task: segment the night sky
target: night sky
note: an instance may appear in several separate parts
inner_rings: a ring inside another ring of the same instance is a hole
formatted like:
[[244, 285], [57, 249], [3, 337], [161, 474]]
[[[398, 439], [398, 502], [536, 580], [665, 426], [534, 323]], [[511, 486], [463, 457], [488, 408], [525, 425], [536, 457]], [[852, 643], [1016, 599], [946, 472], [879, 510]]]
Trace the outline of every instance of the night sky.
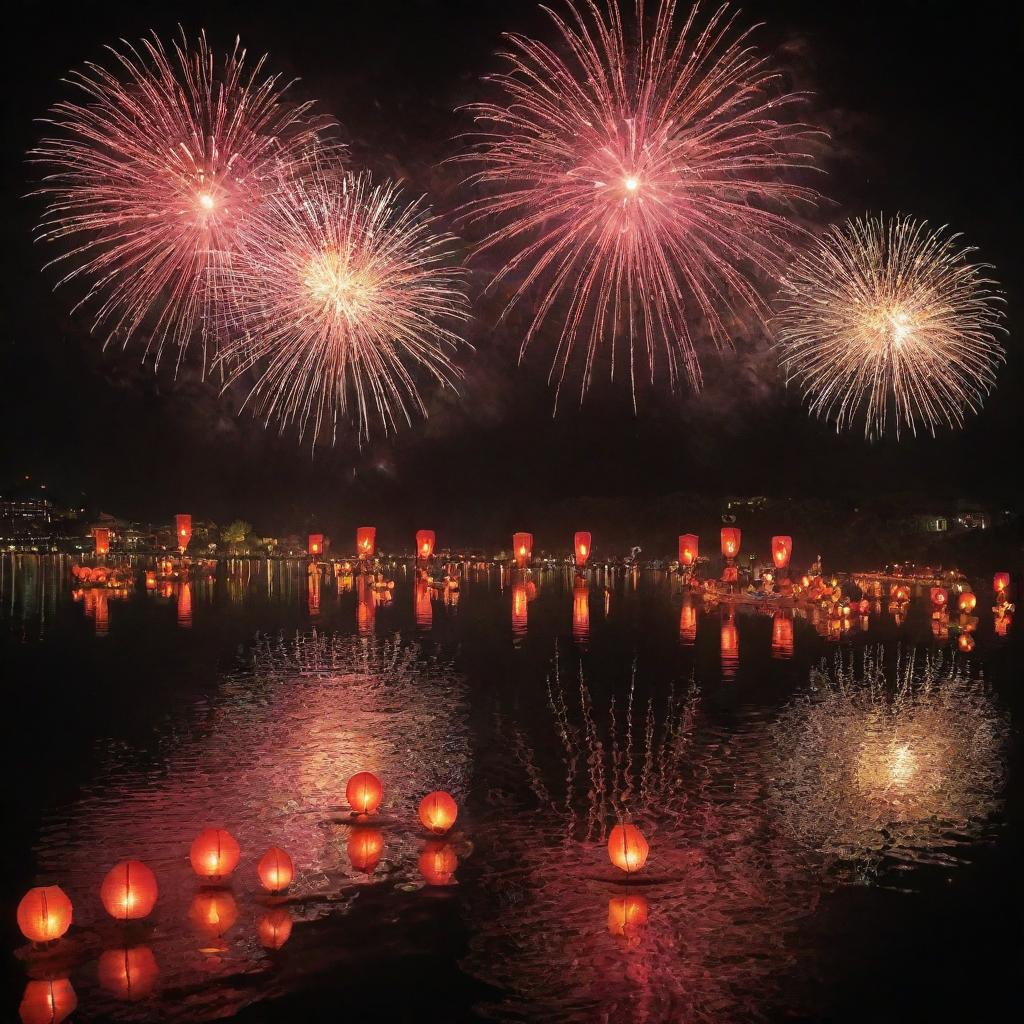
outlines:
[[815, 92], [806, 116], [831, 133], [819, 189], [831, 200], [817, 213], [822, 223], [869, 211], [901, 211], [961, 230], [1004, 286], [1009, 310], [1009, 359], [993, 397], [963, 433], [872, 445], [807, 418], [794, 391], [785, 391], [765, 337], [738, 337], [736, 353], [705, 357], [708, 385], [701, 397], [644, 392], [634, 417], [626, 385], [597, 384], [580, 411], [570, 398], [552, 418], [553, 393], [546, 383], [551, 348], [539, 343], [517, 367], [521, 320], [495, 327], [499, 304], [483, 295], [488, 264], [473, 264], [474, 320], [462, 398], [430, 393], [430, 420], [359, 451], [347, 445], [315, 451], [265, 429], [189, 371], [176, 379], [140, 366], [141, 345], [103, 353], [84, 316], [69, 314], [73, 292], [50, 294], [57, 276], [41, 270], [47, 254], [30, 240], [41, 203], [26, 196], [33, 172], [23, 158], [42, 130], [32, 121], [70, 91], [58, 79], [120, 37], [136, 39], [152, 28], [168, 41], [180, 22], [191, 34], [204, 27], [218, 53], [239, 35], [252, 56], [270, 50], [270, 68], [301, 79], [294, 90], [337, 118], [355, 165], [400, 178], [448, 217], [460, 201], [459, 169], [440, 165], [470, 122], [456, 107], [489, 94], [481, 77], [500, 68], [501, 31], [520, 30], [554, 40], [551, 26], [532, 1], [349, 0], [331, 5], [236, 3], [128, 4], [101, 2], [15, 4], [22, 26], [5, 32], [2, 238], [5, 271], [0, 376], [6, 423], [0, 453], [0, 493], [26, 473], [48, 482], [52, 494], [129, 517], [161, 520], [182, 509], [221, 520], [240, 514], [266, 530], [302, 529], [312, 516], [328, 527], [359, 518], [466, 531], [474, 521], [505, 526], [577, 497], [648, 500], [675, 492], [833, 496], [841, 502], [897, 491], [939, 496], [972, 496], [1018, 507], [1024, 484], [1015, 456], [1022, 449], [1021, 360], [1015, 333], [1021, 277], [1019, 127], [1021, 20], [1009, 4], [764, 2], [743, 4], [743, 22], [766, 20], [756, 39], [791, 76], [789, 85]]

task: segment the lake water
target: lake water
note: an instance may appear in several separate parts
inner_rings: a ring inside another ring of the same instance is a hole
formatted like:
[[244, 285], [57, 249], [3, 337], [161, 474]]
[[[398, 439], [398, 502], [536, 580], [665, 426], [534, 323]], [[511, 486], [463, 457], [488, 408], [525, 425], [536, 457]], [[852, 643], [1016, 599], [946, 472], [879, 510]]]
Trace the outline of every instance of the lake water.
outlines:
[[[0, 554], [0, 633], [5, 701], [5, 1019], [146, 1021], [445, 1020], [660, 1022], [981, 1020], [1017, 1000], [1024, 945], [1020, 763], [1020, 638], [1013, 625], [1000, 636], [982, 583], [971, 640], [961, 641], [957, 615], [936, 627], [924, 592], [897, 610], [884, 601], [838, 625], [800, 609], [792, 616], [694, 601], [664, 572], [592, 572], [584, 587], [567, 568], [535, 570], [528, 582], [496, 567], [468, 569], [459, 594], [431, 598], [402, 563], [386, 570], [397, 582], [388, 602], [356, 587], [308, 586], [305, 562], [228, 562], [213, 581], [73, 593], [67, 559]], [[106, 916], [97, 893], [106, 870], [123, 858], [143, 859], [156, 873], [161, 895], [150, 919], [125, 927]], [[14, 924], [14, 909], [25, 888], [58, 882], [74, 902], [74, 927], [53, 950], [29, 951]], [[225, 826], [241, 843], [242, 859], [227, 888], [203, 888], [187, 861], [190, 842], [207, 825]], [[645, 870], [629, 879], [608, 864], [607, 830], [623, 818], [639, 824], [651, 845]], [[354, 826], [343, 797], [347, 778], [367, 768], [384, 780], [385, 804], [371, 823]], [[427, 839], [415, 816], [421, 795], [445, 788], [459, 802], [458, 822], [445, 841]], [[258, 886], [255, 863], [272, 844], [290, 852], [297, 874], [285, 897], [268, 897]]]

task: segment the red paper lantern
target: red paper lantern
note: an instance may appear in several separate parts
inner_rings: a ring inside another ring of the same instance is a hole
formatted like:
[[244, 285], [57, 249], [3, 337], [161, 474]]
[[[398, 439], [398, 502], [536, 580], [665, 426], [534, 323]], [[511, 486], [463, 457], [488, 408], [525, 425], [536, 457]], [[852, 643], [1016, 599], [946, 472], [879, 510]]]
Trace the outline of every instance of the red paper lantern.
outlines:
[[357, 528], [356, 536], [356, 548], [359, 559], [367, 559], [372, 558], [375, 552], [375, 527], [364, 526]]
[[[771, 545], [773, 562], [776, 568], [781, 570], [787, 568], [790, 562], [792, 550], [792, 538], [789, 536], [772, 536]], [[737, 538], [737, 551], [739, 542]]]
[[19, 1014], [22, 1024], [59, 1024], [67, 1019], [77, 1009], [77, 998], [70, 981], [66, 978], [48, 980], [30, 980], [26, 986], [19, 1009]]
[[580, 578], [575, 581], [573, 596], [572, 636], [577, 643], [585, 643], [589, 638], [590, 627], [589, 608], [589, 585], [586, 579]]
[[435, 532], [432, 530], [419, 530], [416, 534], [416, 549], [418, 558], [424, 560], [429, 560], [433, 554], [435, 543]]
[[788, 659], [792, 657], [794, 648], [794, 619], [784, 611], [776, 611], [773, 616], [772, 637], [772, 657], [778, 659]]
[[308, 535], [308, 542], [307, 551], [310, 556], [318, 557], [323, 555], [324, 551], [324, 535], [320, 533]]
[[110, 870], [101, 884], [100, 897], [106, 911], [114, 918], [122, 921], [143, 919], [153, 911], [158, 895], [158, 888], [155, 876], [148, 866], [137, 860], [127, 860], [119, 863]]
[[614, 826], [609, 837], [607, 849], [610, 861], [616, 867], [629, 874], [634, 873], [642, 869], [647, 860], [649, 852], [649, 845], [640, 829], [632, 824], [619, 824]]
[[192, 534], [192, 516], [189, 514], [179, 514], [175, 516], [175, 526], [176, 540], [179, 551], [183, 554], [189, 544]]
[[697, 611], [693, 604], [684, 600], [681, 610], [679, 629], [679, 635], [680, 643], [685, 646], [691, 646], [695, 641], [697, 626]]
[[418, 866], [421, 874], [428, 884], [434, 886], [445, 886], [449, 885], [458, 866], [458, 858], [451, 844], [445, 841], [431, 840], [425, 844], [418, 861]]
[[346, 799], [356, 814], [371, 814], [375, 812], [382, 801], [383, 791], [382, 785], [377, 776], [368, 771], [361, 771], [352, 776], [348, 782], [346, 789]]
[[446, 791], [435, 791], [430, 793], [421, 800], [418, 811], [420, 821], [428, 830], [437, 834], [444, 834], [451, 828], [457, 817], [458, 809], [455, 800]]
[[592, 547], [591, 542], [591, 532], [577, 532], [574, 538], [575, 560], [577, 567], [584, 567], [589, 559]]
[[993, 588], [996, 594], [1004, 594], [1008, 593], [1010, 584], [1010, 574], [1007, 572], [997, 572], [993, 578]]
[[73, 907], [66, 893], [58, 886], [52, 885], [31, 888], [20, 901], [17, 910], [17, 921], [22, 934], [31, 941], [37, 943], [46, 943], [60, 938], [66, 933], [72, 922]]
[[692, 566], [698, 557], [699, 549], [699, 543], [697, 535], [689, 534], [679, 535], [678, 546], [678, 559], [681, 565], [687, 567]]
[[532, 555], [533, 537], [531, 533], [521, 532], [513, 533], [513, 552], [516, 563], [519, 568], [525, 568], [531, 559]]
[[289, 855], [279, 847], [271, 847], [263, 856], [258, 863], [257, 872], [261, 883], [266, 890], [272, 893], [280, 892], [288, 887], [292, 880], [294, 872], [293, 863]]
[[941, 587], [934, 587], [930, 589], [930, 595], [931, 603], [938, 609], [942, 609], [946, 607], [948, 600], [948, 593], [946, 589]]
[[739, 554], [741, 539], [741, 532], [738, 528], [732, 527], [725, 527], [721, 529], [721, 551], [723, 556], [728, 559], [734, 558]]
[[346, 847], [348, 856], [353, 869], [368, 874], [373, 872], [380, 860], [384, 849], [384, 838], [382, 832], [376, 828], [360, 827], [355, 827], [350, 832]]
[[963, 613], [968, 614], [976, 609], [977, 600], [976, 595], [971, 592], [964, 592], [959, 595], [958, 602], [958, 608]]
[[97, 967], [100, 985], [119, 999], [133, 1001], [145, 998], [151, 993], [159, 976], [159, 969], [152, 950], [146, 945], [105, 950], [100, 956]]
[[289, 911], [284, 907], [271, 910], [260, 919], [257, 929], [261, 944], [265, 949], [280, 950], [288, 940], [291, 934], [293, 922]]
[[648, 903], [645, 897], [637, 895], [624, 897], [613, 897], [609, 899], [608, 908], [608, 932], [615, 936], [630, 937], [640, 930], [648, 923]]
[[190, 859], [193, 869], [198, 876], [211, 880], [215, 880], [228, 877], [238, 864], [240, 857], [240, 849], [236, 840], [225, 830], [211, 827], [199, 834], [192, 843], [190, 851]]
[[110, 531], [108, 528], [94, 528], [93, 532], [95, 547], [95, 553], [98, 555], [105, 555], [109, 553]]
[[190, 907], [189, 916], [194, 927], [200, 936], [210, 940], [217, 940], [229, 930], [237, 920], [238, 912], [237, 904], [231, 891], [220, 889], [202, 891], [196, 894]]

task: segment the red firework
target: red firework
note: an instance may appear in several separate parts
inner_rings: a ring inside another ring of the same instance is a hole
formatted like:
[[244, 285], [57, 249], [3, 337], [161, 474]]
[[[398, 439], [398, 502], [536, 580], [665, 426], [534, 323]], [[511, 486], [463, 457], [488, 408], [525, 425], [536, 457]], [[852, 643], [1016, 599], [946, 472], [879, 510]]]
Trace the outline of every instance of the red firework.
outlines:
[[305, 163], [304, 153], [317, 144], [328, 121], [310, 116], [310, 104], [285, 105], [277, 76], [261, 77], [266, 57], [248, 69], [239, 42], [218, 68], [202, 33], [194, 50], [183, 32], [170, 57], [156, 34], [136, 47], [107, 48], [114, 59], [113, 71], [92, 63], [70, 77], [86, 99], [56, 103], [47, 122], [56, 131], [29, 154], [49, 171], [39, 191], [48, 204], [37, 237], [63, 244], [66, 251], [52, 262], [69, 267], [59, 283], [83, 280], [89, 289], [78, 305], [93, 305], [93, 328], [125, 343], [144, 327], [147, 333], [146, 355], [152, 352], [157, 366], [165, 344], [177, 350], [176, 367], [196, 333], [201, 339], [205, 372], [208, 345], [215, 343], [212, 305], [217, 278], [230, 262], [238, 230], [271, 189], [292, 176]]
[[679, 31], [673, 29], [676, 0], [661, 0], [654, 21], [646, 20], [643, 0], [638, 0], [629, 33], [617, 1], [569, 3], [565, 18], [549, 11], [561, 35], [562, 51], [520, 35], [508, 35], [510, 70], [491, 78], [504, 93], [503, 102], [470, 105], [478, 129], [469, 135], [473, 149], [457, 158], [479, 167], [467, 181], [484, 189], [464, 210], [470, 222], [493, 217], [498, 223], [477, 248], [477, 253], [505, 243], [516, 248], [491, 285], [515, 278], [507, 310], [535, 291], [537, 300], [520, 356], [548, 320], [559, 334], [551, 374], [561, 388], [574, 357], [583, 359], [581, 399], [589, 386], [597, 354], [608, 341], [614, 378], [617, 339], [625, 339], [635, 404], [637, 360], [645, 359], [652, 384], [663, 357], [672, 389], [683, 371], [696, 390], [702, 382], [694, 335], [707, 331], [718, 348], [732, 344], [725, 320], [744, 309], [762, 325], [770, 315], [757, 281], [777, 274], [800, 232], [787, 213], [794, 200], [814, 202], [816, 191], [788, 180], [790, 170], [809, 166], [812, 158], [798, 148], [814, 130], [784, 118], [799, 95], [779, 93], [776, 72], [746, 44], [749, 32], [736, 34], [723, 6], [701, 31], [693, 8]]

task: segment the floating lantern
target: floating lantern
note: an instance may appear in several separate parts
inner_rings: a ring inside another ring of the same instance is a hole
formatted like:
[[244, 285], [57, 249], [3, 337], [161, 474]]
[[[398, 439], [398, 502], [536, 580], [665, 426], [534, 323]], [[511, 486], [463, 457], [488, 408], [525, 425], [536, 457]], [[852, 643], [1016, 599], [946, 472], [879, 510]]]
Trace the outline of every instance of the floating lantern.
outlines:
[[794, 619], [784, 611], [776, 611], [773, 616], [772, 633], [772, 657], [778, 659], [788, 659], [792, 657], [794, 648]]
[[382, 832], [376, 828], [360, 827], [353, 827], [350, 832], [346, 847], [348, 856], [353, 869], [370, 875], [375, 869], [381, 858], [384, 847], [384, 838]]
[[189, 917], [196, 930], [202, 937], [212, 940], [217, 940], [229, 930], [237, 920], [238, 912], [237, 903], [230, 891], [219, 889], [215, 890], [204, 890], [196, 894], [190, 908]]
[[526, 586], [522, 584], [514, 584], [512, 590], [512, 625], [513, 635], [518, 637], [526, 634], [528, 622], [528, 595]]
[[93, 533], [95, 548], [96, 555], [105, 555], [109, 553], [110, 531], [108, 528], [94, 528]]
[[260, 919], [257, 928], [260, 941], [264, 948], [272, 950], [280, 950], [288, 940], [291, 934], [293, 922], [288, 909], [282, 907], [271, 910]]
[[307, 548], [309, 556], [318, 557], [324, 555], [324, 535], [320, 533], [308, 535], [308, 544]]
[[458, 809], [455, 800], [446, 791], [434, 791], [423, 798], [419, 804], [418, 813], [421, 823], [430, 831], [436, 834], [444, 834], [451, 828], [457, 817]]
[[937, 609], [944, 609], [948, 601], [948, 593], [946, 589], [941, 587], [934, 587], [930, 589], [930, 597], [932, 605]]
[[372, 558], [375, 552], [375, 527], [364, 526], [357, 528], [356, 536], [356, 548], [359, 559], [367, 559]]
[[175, 516], [175, 529], [177, 545], [180, 553], [184, 554], [189, 544], [192, 534], [192, 516], [189, 514], [179, 514]]
[[192, 843], [190, 851], [190, 861], [195, 873], [201, 877], [210, 880], [225, 878], [233, 872], [240, 859], [240, 848], [235, 839], [225, 830], [211, 827], [199, 834]]
[[976, 595], [971, 592], [964, 592], [959, 595], [958, 602], [958, 607], [961, 613], [966, 614], [973, 612], [976, 607], [977, 601]]
[[649, 852], [649, 845], [640, 829], [634, 824], [617, 824], [611, 831], [607, 846], [609, 858], [614, 866], [629, 874], [634, 873], [642, 869], [647, 860]]
[[445, 841], [431, 840], [425, 844], [418, 861], [419, 871], [428, 884], [434, 886], [446, 886], [451, 884], [452, 878], [458, 866], [458, 858], [451, 844]]
[[383, 795], [382, 785], [377, 776], [368, 771], [361, 771], [352, 776], [346, 786], [346, 799], [356, 814], [371, 814], [375, 812], [381, 803]]
[[532, 556], [533, 534], [524, 532], [518, 532], [513, 535], [513, 551], [516, 563], [519, 568], [525, 568], [528, 564]]
[[428, 560], [432, 557], [435, 545], [435, 532], [432, 530], [419, 530], [416, 534], [416, 545], [417, 557], [422, 560]]
[[738, 528], [732, 527], [725, 527], [721, 529], [721, 551], [723, 556], [727, 559], [734, 559], [738, 554], [740, 549], [741, 537], [741, 532]]
[[699, 544], [697, 535], [689, 534], [679, 535], [678, 546], [678, 560], [681, 565], [685, 567], [689, 567], [693, 565], [698, 555], [699, 548]]
[[130, 1001], [142, 999], [151, 993], [159, 976], [159, 969], [152, 950], [147, 946], [138, 946], [105, 950], [99, 958], [97, 968], [100, 985], [119, 999]]
[[574, 640], [578, 643], [586, 643], [589, 638], [590, 627], [589, 610], [589, 584], [585, 578], [578, 578], [575, 582], [573, 596], [572, 634]]
[[30, 980], [26, 986], [19, 1009], [19, 1014], [22, 1024], [59, 1024], [67, 1019], [77, 1008], [77, 997], [68, 978], [48, 980]]
[[1007, 572], [997, 572], [993, 578], [993, 588], [995, 593], [1004, 595], [1008, 593], [1010, 584], [1010, 574]]
[[[789, 536], [773, 536], [771, 542], [772, 556], [774, 564], [777, 569], [784, 569], [789, 566], [792, 550], [792, 538]], [[737, 548], [739, 543], [737, 539]]]
[[271, 847], [263, 856], [258, 863], [257, 872], [261, 883], [266, 890], [272, 893], [276, 893], [286, 889], [292, 880], [294, 872], [293, 863], [289, 855], [279, 847]]
[[577, 532], [574, 538], [575, 560], [576, 566], [581, 568], [585, 566], [590, 556], [591, 548], [591, 532]]
[[648, 903], [645, 897], [641, 896], [611, 897], [608, 904], [608, 932], [614, 936], [631, 937], [645, 926], [648, 920]]
[[20, 901], [17, 910], [17, 921], [22, 934], [33, 943], [46, 943], [60, 938], [66, 933], [72, 922], [72, 903], [66, 894], [59, 886], [52, 885], [31, 888]]
[[432, 599], [429, 585], [425, 582], [419, 582], [415, 585], [414, 596], [414, 603], [415, 617], [417, 628], [421, 630], [429, 630], [432, 626]]
[[127, 860], [119, 863], [110, 870], [101, 884], [100, 893], [101, 902], [109, 915], [118, 920], [126, 921], [143, 919], [153, 911], [158, 895], [158, 888], [155, 876], [148, 866], [137, 860]]
[[690, 646], [695, 642], [697, 627], [697, 611], [694, 605], [688, 600], [684, 600], [681, 610], [679, 628], [679, 638], [681, 645]]

